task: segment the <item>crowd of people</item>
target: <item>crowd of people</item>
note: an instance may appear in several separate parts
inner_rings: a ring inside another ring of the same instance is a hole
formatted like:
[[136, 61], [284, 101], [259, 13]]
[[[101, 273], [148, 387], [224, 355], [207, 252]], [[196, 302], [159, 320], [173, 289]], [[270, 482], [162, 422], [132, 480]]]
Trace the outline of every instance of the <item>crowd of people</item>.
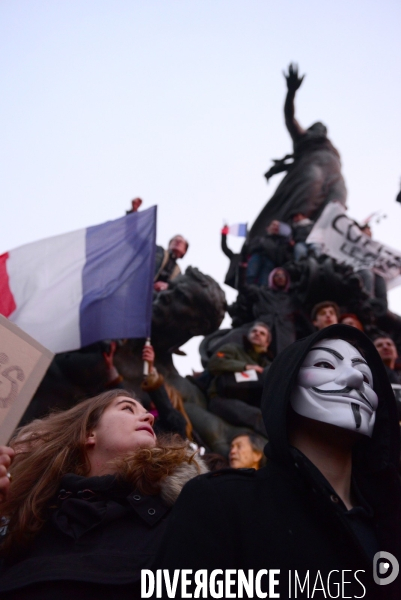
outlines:
[[[202, 390], [207, 411], [231, 426], [229, 452], [213, 453], [191, 422], [189, 404], [155, 367], [155, 348], [147, 342], [141, 356], [147, 366], [141, 387], [150, 400], [146, 408], [126, 387], [114, 360], [119, 341], [112, 341], [103, 355], [107, 376], [105, 391], [74, 406], [28, 423], [16, 431], [9, 446], [0, 447], [0, 490], [1, 544], [0, 597], [5, 600], [122, 599], [140, 598], [142, 569], [188, 570], [266, 572], [266, 577], [258, 582], [260, 591], [272, 598], [267, 571], [275, 568], [283, 575], [277, 584], [280, 597], [334, 598], [333, 589], [342, 590], [342, 597], [399, 599], [401, 587], [394, 563], [384, 586], [378, 584], [371, 565], [382, 550], [401, 561], [401, 508], [399, 416], [392, 385], [400, 384], [397, 349], [392, 339], [382, 331], [371, 341], [357, 315], [343, 310], [332, 300], [317, 302], [308, 318], [311, 334], [299, 340], [291, 317], [290, 278], [283, 264], [320, 256], [320, 248], [306, 244], [312, 221], [299, 212], [293, 216], [293, 228], [272, 220], [263, 238], [250, 245], [234, 265], [237, 291], [247, 297], [254, 308], [252, 321], [224, 333], [208, 348], [203, 371], [191, 377], [192, 384]], [[156, 247], [154, 296], [165, 293], [180, 274], [178, 263], [190, 246], [182, 235], [174, 235], [166, 248]], [[219, 597], [207, 585], [201, 597]], [[129, 212], [136, 212], [143, 201], [136, 197]], [[157, 597], [191, 597], [178, 594], [173, 596], [161, 591]], [[224, 230], [223, 249], [230, 255]]]

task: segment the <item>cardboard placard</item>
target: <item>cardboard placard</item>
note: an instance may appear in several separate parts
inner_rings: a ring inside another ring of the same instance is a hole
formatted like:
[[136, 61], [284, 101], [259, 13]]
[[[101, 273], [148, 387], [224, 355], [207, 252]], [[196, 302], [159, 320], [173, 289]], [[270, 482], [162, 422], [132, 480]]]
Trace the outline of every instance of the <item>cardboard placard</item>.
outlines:
[[0, 445], [6, 445], [24, 413], [37, 388], [48, 368], [54, 356], [51, 352], [7, 319], [0, 314]]

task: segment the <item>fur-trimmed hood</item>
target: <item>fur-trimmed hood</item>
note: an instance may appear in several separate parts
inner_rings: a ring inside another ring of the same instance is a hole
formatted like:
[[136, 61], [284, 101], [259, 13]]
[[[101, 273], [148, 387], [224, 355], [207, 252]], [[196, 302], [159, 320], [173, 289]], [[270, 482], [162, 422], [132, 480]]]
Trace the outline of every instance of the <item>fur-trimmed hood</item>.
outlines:
[[115, 467], [118, 479], [126, 485], [146, 495], [160, 495], [165, 504], [170, 507], [174, 504], [184, 485], [195, 476], [208, 472], [208, 468], [200, 457], [198, 453], [191, 448], [188, 441], [184, 442], [179, 436], [159, 436], [157, 446], [153, 448], [142, 448], [127, 456], [116, 459], [113, 463]]
[[160, 485], [160, 494], [162, 499], [168, 506], [172, 506], [177, 499], [182, 489], [187, 482], [198, 475], [208, 472], [209, 470], [204, 461], [198, 456], [192, 458], [192, 461], [188, 463], [182, 463], [175, 468], [171, 473], [163, 478]]

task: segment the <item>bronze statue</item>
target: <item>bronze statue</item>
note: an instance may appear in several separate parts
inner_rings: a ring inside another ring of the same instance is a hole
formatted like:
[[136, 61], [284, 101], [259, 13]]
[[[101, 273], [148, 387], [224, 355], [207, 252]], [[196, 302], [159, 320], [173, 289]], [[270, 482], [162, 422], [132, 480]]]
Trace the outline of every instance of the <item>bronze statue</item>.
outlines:
[[215, 331], [223, 320], [226, 306], [224, 293], [218, 284], [209, 276], [205, 275], [196, 268], [188, 267], [185, 272], [170, 282], [168, 289], [162, 291], [155, 298], [153, 303], [152, 324], [152, 336], [154, 343], [166, 350], [177, 348], [195, 335], [206, 335]]
[[[184, 273], [180, 275], [171, 282], [168, 289], [162, 291], [158, 294], [153, 303], [152, 326], [152, 342], [156, 356], [155, 367], [165, 378], [168, 383], [178, 389], [185, 400], [205, 406], [206, 402], [199, 389], [194, 386], [189, 380], [179, 375], [173, 364], [172, 354], [179, 352], [179, 347], [194, 336], [201, 335], [207, 335], [217, 330], [223, 320], [226, 308], [225, 294], [215, 280], [201, 272], [196, 268], [188, 267]], [[124, 385], [141, 395], [140, 385], [142, 378], [143, 365], [141, 355], [143, 340], [131, 339], [116, 352], [116, 365], [124, 380]]]
[[[284, 73], [287, 83], [287, 93], [284, 109], [286, 125], [293, 141], [294, 153], [279, 161], [274, 161], [274, 165], [266, 175], [268, 180], [275, 173], [287, 171], [286, 175], [269, 201], [259, 215], [252, 227], [250, 233], [250, 238], [263, 234], [267, 225], [274, 219], [290, 223], [292, 217], [296, 214], [300, 213], [314, 220], [318, 217], [325, 205], [331, 201], [341, 202], [345, 207], [347, 194], [344, 180], [341, 173], [340, 155], [327, 137], [327, 128], [319, 121], [307, 129], [303, 129], [295, 117], [294, 101], [296, 92], [301, 85], [304, 78], [298, 75], [298, 67], [294, 64], [289, 64], [288, 75]], [[293, 162], [288, 162], [289, 158], [293, 158]]]

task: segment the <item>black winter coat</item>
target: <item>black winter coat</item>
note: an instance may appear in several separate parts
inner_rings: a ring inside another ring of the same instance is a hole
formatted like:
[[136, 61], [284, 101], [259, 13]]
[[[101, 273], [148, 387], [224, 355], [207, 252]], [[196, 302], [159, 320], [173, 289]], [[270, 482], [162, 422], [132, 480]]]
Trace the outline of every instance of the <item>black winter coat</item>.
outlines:
[[[259, 470], [229, 470], [212, 473], [196, 478], [187, 484], [173, 510], [156, 566], [165, 568], [214, 569], [254, 569], [279, 569], [279, 585], [275, 590], [283, 599], [298, 598], [362, 597], [371, 600], [378, 598], [395, 600], [400, 598], [400, 576], [392, 584], [380, 586], [373, 582], [372, 554], [377, 550], [391, 552], [401, 564], [401, 492], [398, 474], [399, 431], [394, 397], [381, 360], [370, 340], [356, 329], [341, 325], [336, 325], [318, 332], [288, 347], [273, 362], [266, 380], [262, 409], [269, 440], [266, 450], [269, 459], [266, 467]], [[320, 339], [336, 337], [357, 342], [369, 364], [374, 376], [374, 386], [379, 402], [373, 436], [359, 441], [353, 457], [353, 475], [355, 487], [364, 506], [347, 511], [326, 480], [304, 455], [289, 446], [287, 439], [287, 409], [290, 395], [300, 367], [309, 349]], [[294, 592], [295, 571], [302, 585], [309, 576], [309, 590]], [[268, 593], [267, 576], [262, 577], [262, 589]], [[357, 529], [362, 524], [363, 533], [359, 535]]]
[[63, 477], [58, 496], [49, 509], [49, 518], [29, 549], [23, 556], [19, 555], [13, 560], [6, 561], [0, 576], [0, 598], [2, 592], [20, 588], [45, 581], [69, 581], [121, 586], [131, 584], [135, 591], [135, 584], [140, 578], [140, 570], [147, 567], [154, 555], [167, 522], [166, 518], [170, 510], [159, 496], [143, 496], [126, 485], [120, 485], [112, 475], [89, 478], [70, 474]]
[[250, 256], [257, 253], [268, 257], [275, 265], [280, 266], [291, 259], [291, 248], [288, 237], [274, 234], [267, 234], [263, 236], [255, 238], [249, 243], [247, 250]]
[[171, 511], [171, 507], [185, 482], [207, 468], [197, 460], [181, 464], [162, 480], [160, 495], [145, 495], [133, 489], [131, 484], [117, 479], [113, 474], [97, 477], [84, 477], [69, 473], [62, 478], [58, 494], [49, 505], [47, 519], [43, 527], [33, 540], [28, 549], [4, 560], [0, 574], [0, 598], [6, 600], [65, 600], [82, 600], [115, 600], [132, 600], [140, 597], [140, 585], [141, 569], [148, 568], [157, 551]]

